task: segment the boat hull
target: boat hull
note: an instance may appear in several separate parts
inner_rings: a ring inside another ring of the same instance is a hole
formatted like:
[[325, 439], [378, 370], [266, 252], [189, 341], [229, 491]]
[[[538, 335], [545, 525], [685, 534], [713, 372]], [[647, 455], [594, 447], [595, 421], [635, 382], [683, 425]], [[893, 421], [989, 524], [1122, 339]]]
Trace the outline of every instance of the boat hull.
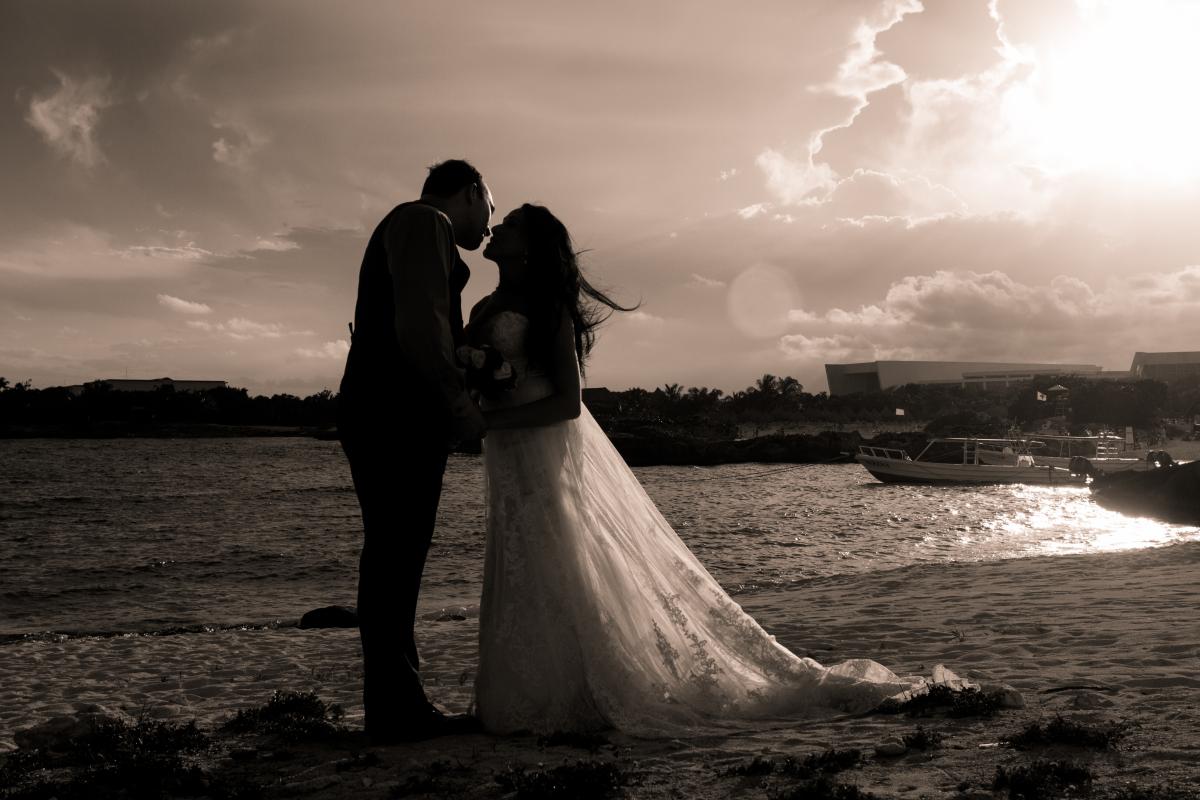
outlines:
[[[1107, 474], [1130, 471], [1142, 471], [1150, 469], [1156, 466], [1144, 459], [1112, 457], [1087, 458], [1087, 460], [1097, 471]], [[1072, 459], [1064, 457], [1054, 457], [1036, 456], [1035, 463], [1058, 467], [1069, 468]]]
[[1082, 475], [1072, 475], [1068, 469], [1051, 465], [1033, 466], [939, 463], [905, 460], [858, 454], [855, 459], [873, 476], [882, 482], [894, 483], [949, 484], [1004, 484], [1013, 483], [1051, 485], [1085, 485], [1087, 478]]

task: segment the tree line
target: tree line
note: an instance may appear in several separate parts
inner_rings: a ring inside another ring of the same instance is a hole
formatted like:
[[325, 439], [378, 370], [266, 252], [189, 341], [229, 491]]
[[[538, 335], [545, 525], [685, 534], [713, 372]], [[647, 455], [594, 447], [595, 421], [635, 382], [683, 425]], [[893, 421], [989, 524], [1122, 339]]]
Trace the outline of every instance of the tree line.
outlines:
[[65, 387], [31, 388], [28, 383], [11, 384], [0, 376], [0, 426], [33, 427], [58, 426], [83, 430], [101, 424], [116, 424], [130, 427], [177, 424], [210, 424], [239, 426], [330, 427], [336, 423], [336, 395], [327, 389], [303, 398], [289, 394], [251, 396], [245, 388], [218, 388], [201, 391], [176, 391], [170, 384], [151, 391], [117, 391], [103, 383], [86, 385], [78, 395]]
[[[1200, 375], [1183, 378], [1169, 384], [1155, 380], [1098, 381], [1072, 375], [1039, 377], [1024, 383], [984, 389], [975, 385], [939, 384], [911, 384], [874, 392], [863, 392], [832, 396], [825, 392], [808, 393], [795, 378], [765, 374], [746, 389], [727, 395], [718, 389], [667, 384], [650, 391], [638, 388], [607, 394], [601, 401], [603, 415], [662, 422], [753, 423], [776, 422], [842, 424], [904, 422], [923, 424], [927, 432], [939, 435], [1001, 435], [1013, 428], [1027, 427], [1055, 417], [1077, 434], [1100, 427], [1121, 428], [1127, 425], [1145, 429], [1160, 426], [1162, 421], [1200, 413]], [[1066, 402], [1055, 402], [1051, 387], [1066, 387]]]
[[[670, 383], [651, 390], [636, 388], [621, 391], [589, 390], [585, 400], [601, 423], [675, 424], [728, 432], [733, 426], [768, 422], [815, 423], [831, 426], [904, 421], [923, 424], [931, 434], [1001, 434], [1013, 427], [1029, 426], [1051, 417], [1058, 417], [1076, 433], [1095, 426], [1153, 428], [1165, 418], [1181, 418], [1200, 412], [1200, 375], [1166, 383], [1154, 380], [1097, 381], [1075, 376], [1046, 376], [1019, 385], [985, 390], [974, 386], [910, 384], [881, 391], [831, 396], [824, 392], [808, 393], [796, 378], [766, 374], [744, 389], [728, 395], [720, 389]], [[64, 387], [33, 388], [28, 382], [12, 383], [0, 376], [0, 426], [85, 428], [102, 422], [128, 425], [195, 424], [245, 425], [331, 428], [336, 422], [337, 395], [327, 389], [306, 397], [284, 394], [251, 396], [245, 388], [221, 388], [192, 393], [165, 386], [149, 392], [115, 391], [106, 384], [90, 384], [77, 394]], [[1070, 400], [1055, 404], [1048, 390], [1057, 384], [1067, 388]]]

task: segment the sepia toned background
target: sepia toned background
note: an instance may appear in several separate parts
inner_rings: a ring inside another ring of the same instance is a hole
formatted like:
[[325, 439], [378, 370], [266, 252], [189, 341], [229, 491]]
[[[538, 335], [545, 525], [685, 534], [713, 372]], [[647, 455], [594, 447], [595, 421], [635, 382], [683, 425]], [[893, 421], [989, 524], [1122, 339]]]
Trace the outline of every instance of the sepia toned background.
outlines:
[[[1197, 71], [1200, 6], [1187, 2], [1075, 0], [897, 0], [662, 4], [210, 2], [145, 2], [5, 2], [0, 13], [0, 374], [39, 387], [118, 377], [222, 380], [261, 393], [335, 390], [345, 355], [358, 264], [369, 230], [394, 203], [415, 197], [427, 165], [447, 157], [469, 157], [489, 179], [501, 214], [525, 200], [545, 203], [569, 224], [594, 281], [642, 308], [608, 324], [589, 373], [589, 385], [616, 388], [677, 383], [737, 389], [765, 372], [797, 376], [810, 392], [825, 389], [823, 363], [885, 359], [1069, 362], [1126, 370], [1134, 351], [1193, 350], [1200, 331], [1200, 226], [1196, 225], [1200, 124], [1191, 84]], [[475, 253], [467, 304], [494, 287], [495, 268]]]

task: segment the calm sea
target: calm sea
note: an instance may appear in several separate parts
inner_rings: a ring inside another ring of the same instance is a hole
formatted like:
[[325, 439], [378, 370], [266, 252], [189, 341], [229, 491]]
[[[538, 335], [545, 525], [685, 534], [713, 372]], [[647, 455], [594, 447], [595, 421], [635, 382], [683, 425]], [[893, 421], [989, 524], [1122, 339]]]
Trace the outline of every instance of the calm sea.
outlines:
[[[360, 536], [358, 510], [344, 459], [337, 443], [298, 438], [172, 440], [0, 440], [0, 649], [39, 634], [183, 633], [230, 626], [271, 627], [292, 624], [308, 609], [333, 604], [354, 605]], [[945, 488], [883, 485], [855, 464], [780, 466], [747, 464], [712, 468], [652, 467], [635, 471], [675, 529], [728, 590], [739, 595], [821, 576], [889, 569], [919, 563], [1018, 557], [1158, 546], [1200, 537], [1199, 529], [1127, 517], [1095, 506], [1086, 489], [1021, 486]], [[422, 613], [477, 604], [485, 540], [481, 461], [476, 457], [452, 457], [422, 594]]]

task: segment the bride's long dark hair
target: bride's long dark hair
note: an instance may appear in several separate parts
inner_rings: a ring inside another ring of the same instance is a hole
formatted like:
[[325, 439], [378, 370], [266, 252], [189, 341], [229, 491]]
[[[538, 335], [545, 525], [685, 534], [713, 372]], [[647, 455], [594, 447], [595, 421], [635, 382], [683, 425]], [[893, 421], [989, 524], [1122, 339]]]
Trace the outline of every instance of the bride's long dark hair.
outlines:
[[554, 338], [561, 323], [564, 309], [568, 311], [573, 322], [576, 353], [582, 374], [587, 357], [595, 344], [595, 329], [615, 311], [634, 311], [638, 306], [624, 307], [590, 284], [581, 272], [576, 251], [565, 225], [543, 206], [524, 204], [521, 208], [521, 224], [528, 250], [527, 259], [531, 278], [528, 289], [531, 306], [528, 347], [531, 360], [544, 367], [550, 364]]

